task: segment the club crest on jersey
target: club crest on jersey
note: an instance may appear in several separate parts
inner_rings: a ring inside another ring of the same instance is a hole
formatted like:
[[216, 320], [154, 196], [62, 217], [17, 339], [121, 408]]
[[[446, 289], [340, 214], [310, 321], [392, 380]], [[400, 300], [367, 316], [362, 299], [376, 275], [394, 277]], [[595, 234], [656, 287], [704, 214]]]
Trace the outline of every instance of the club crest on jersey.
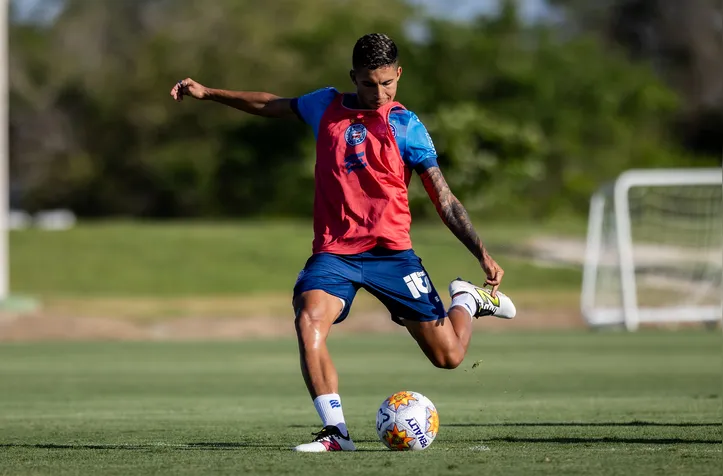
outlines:
[[353, 146], [359, 145], [366, 139], [367, 133], [367, 129], [363, 124], [359, 123], [355, 123], [350, 125], [345, 132], [345, 139], [348, 145]]
[[395, 137], [397, 137], [397, 130], [394, 124], [390, 123], [389, 125], [391, 129], [392, 135]]

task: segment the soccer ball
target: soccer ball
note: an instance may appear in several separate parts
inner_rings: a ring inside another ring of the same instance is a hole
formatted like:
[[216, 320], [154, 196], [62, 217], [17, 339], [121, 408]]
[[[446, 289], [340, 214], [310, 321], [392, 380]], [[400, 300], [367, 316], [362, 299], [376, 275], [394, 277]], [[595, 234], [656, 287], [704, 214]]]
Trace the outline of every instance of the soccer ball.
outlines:
[[430, 446], [438, 433], [439, 423], [438, 413], [433, 403], [426, 397], [420, 393], [409, 391], [402, 391], [394, 394], [384, 400], [377, 413], [376, 425], [379, 438], [389, 449], [399, 451], [422, 450]]

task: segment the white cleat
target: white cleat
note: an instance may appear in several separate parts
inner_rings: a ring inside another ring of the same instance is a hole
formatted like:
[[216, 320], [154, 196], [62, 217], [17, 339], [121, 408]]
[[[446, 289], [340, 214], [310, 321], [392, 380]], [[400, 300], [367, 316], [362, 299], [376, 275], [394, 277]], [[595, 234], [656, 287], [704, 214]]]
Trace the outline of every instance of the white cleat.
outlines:
[[472, 295], [477, 305], [477, 310], [474, 317], [478, 317], [491, 315], [499, 318], [510, 319], [514, 318], [516, 314], [516, 309], [510, 298], [497, 290], [496, 297], [492, 297], [489, 290], [475, 285], [458, 277], [450, 283], [449, 290], [451, 298], [460, 293], [466, 292]]
[[319, 432], [315, 434], [315, 438], [313, 442], [296, 446], [292, 451], [303, 452], [318, 452], [341, 451], [355, 451], [356, 448], [348, 433], [344, 437], [338, 427], [330, 425], [325, 427]]

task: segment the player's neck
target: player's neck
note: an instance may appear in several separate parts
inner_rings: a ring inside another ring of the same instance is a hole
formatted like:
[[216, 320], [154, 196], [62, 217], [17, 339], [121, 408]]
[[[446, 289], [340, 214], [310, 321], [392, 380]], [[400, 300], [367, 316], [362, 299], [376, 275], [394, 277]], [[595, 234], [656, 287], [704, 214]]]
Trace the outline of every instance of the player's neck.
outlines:
[[344, 93], [342, 100], [342, 105], [348, 109], [357, 110], [374, 110], [374, 108], [364, 107], [359, 100], [357, 93]]

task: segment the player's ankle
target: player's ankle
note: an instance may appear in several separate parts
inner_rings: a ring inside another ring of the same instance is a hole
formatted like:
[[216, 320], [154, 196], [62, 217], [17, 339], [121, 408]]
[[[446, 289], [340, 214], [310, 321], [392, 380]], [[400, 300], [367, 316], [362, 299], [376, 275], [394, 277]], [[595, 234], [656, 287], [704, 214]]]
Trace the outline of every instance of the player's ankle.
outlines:
[[477, 303], [474, 297], [471, 293], [467, 292], [461, 292], [456, 294], [452, 298], [452, 302], [450, 306], [450, 312], [454, 307], [460, 308], [467, 312], [472, 320], [477, 313], [478, 308]]
[[343, 435], [348, 435], [348, 431], [346, 426], [341, 403], [341, 397], [337, 394], [326, 394], [324, 395], [320, 395], [314, 399], [314, 405], [322, 421], [322, 426], [337, 426]]

